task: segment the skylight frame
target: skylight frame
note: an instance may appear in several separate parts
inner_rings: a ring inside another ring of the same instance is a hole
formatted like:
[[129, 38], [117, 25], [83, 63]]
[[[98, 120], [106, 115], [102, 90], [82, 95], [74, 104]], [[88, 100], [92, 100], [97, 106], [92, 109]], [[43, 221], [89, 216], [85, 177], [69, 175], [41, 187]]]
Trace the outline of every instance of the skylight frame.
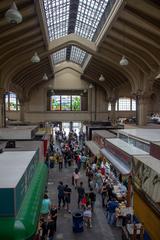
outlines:
[[93, 41], [94, 35], [96, 32], [99, 24], [104, 13], [108, 3], [109, 3], [109, 0], [105, 0], [101, 1], [97, 0], [79, 0], [79, 4], [78, 9], [76, 22], [75, 29], [75, 33], [80, 36], [88, 39], [91, 41]]
[[46, 22], [48, 27], [48, 32], [50, 42], [51, 41], [67, 35], [68, 33], [69, 19], [70, 1], [71, 0], [43, 0], [44, 9], [46, 18]]
[[82, 65], [84, 59], [86, 54], [86, 52], [79, 48], [75, 46], [72, 46], [71, 48], [70, 61], [71, 61], [80, 65]]
[[52, 59], [54, 64], [59, 64], [61, 62], [66, 61], [66, 56], [67, 48], [64, 48], [52, 54]]

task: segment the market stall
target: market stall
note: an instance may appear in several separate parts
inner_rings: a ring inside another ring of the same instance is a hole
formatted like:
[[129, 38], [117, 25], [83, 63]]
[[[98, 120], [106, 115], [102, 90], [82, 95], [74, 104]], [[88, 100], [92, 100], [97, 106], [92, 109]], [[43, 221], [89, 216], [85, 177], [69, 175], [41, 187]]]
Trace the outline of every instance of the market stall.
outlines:
[[160, 177], [160, 161], [150, 155], [146, 156], [135, 156], [133, 159], [133, 175], [134, 197], [134, 207], [135, 213], [139, 220], [144, 223], [144, 227], [148, 232], [151, 237], [152, 240], [159, 240], [160, 232]]
[[[105, 142], [105, 148], [100, 149], [101, 154], [106, 158], [110, 165], [112, 169], [112, 178], [118, 179], [119, 177], [120, 182], [125, 183], [126, 183], [127, 189], [127, 193], [126, 198], [127, 202], [127, 206], [131, 206], [131, 200], [132, 202], [131, 196], [132, 188], [131, 184], [132, 166], [132, 159], [134, 155], [148, 155], [148, 153], [129, 144], [118, 138], [113, 138], [115, 139], [106, 139]], [[118, 196], [123, 199], [123, 195], [119, 189], [119, 188], [115, 186], [115, 191], [117, 194], [117, 198], [118, 200]], [[118, 181], [116, 185], [120, 185]]]
[[0, 239], [9, 240], [27, 240], [32, 238], [36, 231], [40, 212], [42, 198], [46, 183], [47, 179], [47, 168], [45, 164], [38, 161], [35, 155], [35, 151], [18, 151], [16, 152], [7, 152], [1, 153], [0, 158], [0, 176], [2, 177], [3, 181], [0, 182], [0, 197], [1, 201], [0, 208]]
[[85, 141], [85, 144], [93, 155], [99, 157], [100, 155], [100, 147], [93, 141]]
[[104, 130], [94, 130], [92, 133], [92, 140], [98, 144], [100, 148], [103, 148], [105, 143], [105, 138], [116, 138], [115, 134], [112, 133], [108, 131]]

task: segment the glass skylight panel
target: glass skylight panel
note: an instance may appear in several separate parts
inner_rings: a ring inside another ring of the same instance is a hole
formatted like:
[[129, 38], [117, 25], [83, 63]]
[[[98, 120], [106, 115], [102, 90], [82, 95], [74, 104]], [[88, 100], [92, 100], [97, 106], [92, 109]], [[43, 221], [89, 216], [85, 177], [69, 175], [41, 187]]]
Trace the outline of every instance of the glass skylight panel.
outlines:
[[109, 0], [79, 0], [79, 4], [76, 22], [75, 31], [76, 34], [81, 36], [90, 40], [92, 40], [95, 33], [97, 29], [99, 23], [107, 5], [108, 1]]
[[62, 49], [56, 52], [52, 55], [54, 64], [57, 64], [61, 62], [66, 60], [66, 48], [65, 48], [63, 49]]
[[48, 32], [50, 41], [57, 39], [68, 34], [68, 28], [69, 16], [70, 0], [43, 0], [45, 13], [48, 28]]
[[86, 54], [86, 52], [78, 48], [79, 47], [72, 46], [71, 51], [70, 60], [76, 63], [81, 65], [83, 61]]

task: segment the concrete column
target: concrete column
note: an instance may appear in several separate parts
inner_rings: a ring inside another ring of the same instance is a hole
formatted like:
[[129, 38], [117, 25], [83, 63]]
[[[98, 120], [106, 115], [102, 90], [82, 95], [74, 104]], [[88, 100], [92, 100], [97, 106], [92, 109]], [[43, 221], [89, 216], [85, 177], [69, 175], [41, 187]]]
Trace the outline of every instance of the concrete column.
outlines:
[[5, 89], [1, 88], [0, 89], [0, 127], [5, 127], [6, 123], [5, 125], [6, 122], [5, 115], [5, 94], [4, 96], [5, 92]]
[[147, 124], [147, 117], [148, 111], [148, 107], [150, 103], [150, 95], [146, 93], [140, 93], [142, 94], [138, 94], [136, 95], [137, 107], [136, 112], [137, 110], [136, 118], [137, 116], [137, 125], [143, 126]]
[[115, 124], [116, 120], [116, 114], [115, 109], [116, 103], [116, 99], [113, 99], [111, 102], [111, 120], [112, 124]]
[[25, 114], [27, 110], [28, 104], [28, 100], [23, 99], [19, 99], [20, 105], [20, 120], [22, 123], [25, 122]]
[[96, 121], [96, 92], [95, 87], [91, 89], [90, 90], [90, 102], [89, 100], [90, 104], [89, 107], [91, 114], [91, 121]]

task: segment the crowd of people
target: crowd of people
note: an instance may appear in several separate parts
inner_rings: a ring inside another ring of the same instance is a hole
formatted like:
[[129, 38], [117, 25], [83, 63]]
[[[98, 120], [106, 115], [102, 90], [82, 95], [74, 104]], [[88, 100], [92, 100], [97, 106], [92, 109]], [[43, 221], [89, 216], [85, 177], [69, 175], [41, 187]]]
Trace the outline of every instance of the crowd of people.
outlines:
[[[55, 145], [52, 140], [49, 146], [48, 153], [46, 157], [46, 163], [49, 169], [49, 170], [55, 167], [55, 165], [58, 165], [59, 171], [63, 171], [63, 168], [69, 168], [72, 166], [74, 170], [71, 176], [71, 186], [60, 181], [57, 187], [57, 197], [58, 201], [54, 205], [45, 193], [42, 203], [40, 224], [41, 234], [41, 240], [51, 240], [53, 239], [57, 229], [56, 225], [57, 221], [57, 213], [62, 210], [67, 212], [71, 214], [73, 209], [71, 209], [70, 204], [72, 199], [72, 195], [73, 191], [76, 192], [77, 198], [77, 207], [83, 214], [84, 222], [88, 228], [92, 228], [92, 222], [93, 220], [97, 195], [101, 196], [102, 207], [106, 213], [107, 220], [108, 224], [114, 225], [116, 221], [116, 209], [118, 208], [119, 204], [114, 194], [113, 186], [104, 167], [103, 159], [99, 159], [96, 157], [89, 157], [88, 152], [83, 142], [84, 141], [79, 142], [77, 134], [73, 131], [70, 132], [68, 138], [63, 131], [56, 133], [57, 144]], [[82, 173], [81, 169], [83, 163], [83, 176], [84, 174], [84, 168], [88, 184], [85, 188], [82, 179]]]

